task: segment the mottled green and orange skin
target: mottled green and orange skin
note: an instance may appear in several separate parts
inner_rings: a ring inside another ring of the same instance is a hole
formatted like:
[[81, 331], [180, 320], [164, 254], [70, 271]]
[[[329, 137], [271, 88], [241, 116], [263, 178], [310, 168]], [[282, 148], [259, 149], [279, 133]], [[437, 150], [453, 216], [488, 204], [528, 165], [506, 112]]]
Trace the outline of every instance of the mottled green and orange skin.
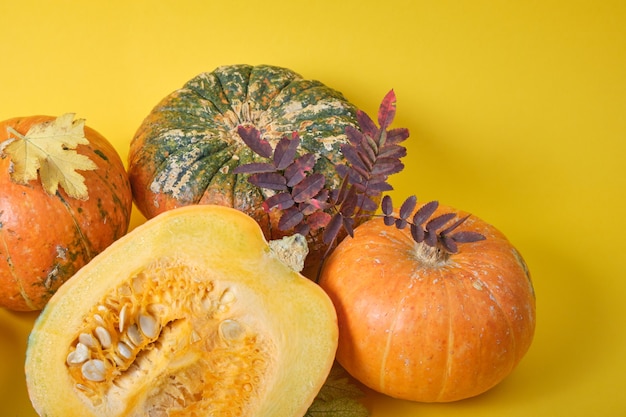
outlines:
[[[84, 176], [89, 195], [88, 200], [78, 200], [67, 196], [61, 187], [55, 195], [46, 194], [39, 180], [32, 181], [25, 185], [15, 183], [10, 179], [11, 162], [8, 156], [0, 157], [0, 306], [17, 311], [34, 311], [42, 309], [49, 299], [63, 283], [97, 254], [127, 232], [132, 208], [132, 196], [129, 182], [122, 160], [112, 145], [95, 130], [85, 126], [85, 135], [91, 145], [79, 145], [76, 152], [88, 156], [97, 166], [96, 170], [79, 172]], [[33, 124], [55, 119], [48, 116], [30, 116], [6, 120], [0, 124], [0, 144], [8, 138], [7, 128], [11, 127], [21, 134], [25, 134]]]
[[[358, 128], [356, 120], [356, 108], [339, 92], [317, 81], [303, 79], [300, 75], [286, 68], [264, 65], [233, 65], [220, 67], [211, 72], [200, 74], [159, 102], [141, 124], [131, 143], [129, 155], [129, 175], [137, 208], [148, 218], [170, 209], [191, 204], [218, 204], [236, 208], [252, 216], [261, 226], [267, 238], [272, 239], [286, 235], [276, 227], [280, 212], [265, 213], [261, 206], [267, 193], [249, 183], [246, 175], [237, 175], [232, 172], [237, 165], [263, 160], [247, 147], [237, 133], [238, 126], [255, 126], [261, 133], [262, 137], [274, 145], [282, 136], [297, 132], [301, 139], [301, 153], [310, 152], [316, 155], [317, 161], [314, 171], [325, 175], [330, 186], [336, 186], [340, 183], [333, 164], [344, 162], [339, 146], [346, 142], [345, 127], [350, 126]], [[322, 249], [320, 239], [309, 237], [312, 253], [308, 262], [314, 262], [315, 252]]]

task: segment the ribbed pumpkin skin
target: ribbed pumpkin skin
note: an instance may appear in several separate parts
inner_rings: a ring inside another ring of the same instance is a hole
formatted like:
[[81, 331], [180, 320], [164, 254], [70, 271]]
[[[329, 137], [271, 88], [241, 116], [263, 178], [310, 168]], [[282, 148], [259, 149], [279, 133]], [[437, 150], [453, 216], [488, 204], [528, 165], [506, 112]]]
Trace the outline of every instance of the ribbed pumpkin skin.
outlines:
[[[0, 158], [0, 305], [9, 309], [21, 311], [33, 311], [42, 309], [49, 299], [63, 283], [97, 254], [127, 232], [132, 208], [132, 196], [130, 186], [123, 163], [116, 151], [108, 141], [96, 131], [86, 126], [85, 135], [91, 145], [79, 145], [77, 152], [89, 157], [98, 167], [95, 171], [78, 171], [84, 176], [90, 198], [84, 201], [68, 197], [61, 187], [55, 196], [48, 195], [42, 188], [40, 181], [32, 181], [27, 185], [16, 184], [10, 178], [10, 157]], [[0, 143], [8, 138], [7, 127], [12, 127], [20, 133], [25, 134], [33, 124], [54, 119], [48, 116], [31, 116], [11, 119], [0, 123]]]
[[[535, 295], [527, 268], [519, 254], [502, 233], [473, 215], [458, 230], [470, 230], [482, 233], [487, 240], [459, 245], [459, 253], [450, 255], [447, 261], [436, 266], [428, 265], [416, 256], [417, 245], [411, 237], [409, 230], [386, 226], [380, 218], [368, 221], [356, 229], [354, 238], [346, 238], [333, 252], [325, 264], [319, 283], [330, 296], [337, 310], [340, 336], [337, 359], [354, 377], [373, 389], [393, 397], [422, 402], [446, 402], [468, 398], [485, 392], [509, 375], [530, 347], [535, 329]], [[441, 206], [434, 216], [455, 210]]]
[[248, 183], [246, 175], [235, 175], [232, 171], [237, 165], [263, 160], [244, 144], [237, 132], [238, 126], [255, 126], [273, 146], [282, 136], [296, 131], [300, 135], [302, 152], [313, 152], [318, 159], [314, 172], [320, 172], [335, 185], [339, 183], [333, 164], [344, 161], [338, 146], [347, 141], [345, 126], [356, 126], [356, 108], [339, 93], [317, 81], [303, 79], [300, 75], [286, 68], [264, 65], [233, 65], [220, 67], [211, 72], [200, 74], [166, 97], [150, 112], [139, 128], [130, 145], [129, 160], [129, 176], [137, 208], [148, 218], [170, 209], [191, 204], [215, 204], [233, 207], [246, 213], [259, 222], [268, 240], [284, 235], [276, 230], [277, 214], [269, 215], [263, 211], [261, 205], [266, 196], [262, 190]]

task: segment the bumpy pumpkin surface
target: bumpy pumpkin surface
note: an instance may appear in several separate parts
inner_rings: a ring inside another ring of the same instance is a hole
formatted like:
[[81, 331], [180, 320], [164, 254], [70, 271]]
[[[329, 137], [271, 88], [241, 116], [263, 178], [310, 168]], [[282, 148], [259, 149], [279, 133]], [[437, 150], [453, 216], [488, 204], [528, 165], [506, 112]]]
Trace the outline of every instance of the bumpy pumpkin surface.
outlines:
[[[127, 232], [132, 208], [131, 189], [123, 163], [115, 149], [104, 137], [94, 130], [85, 125], [84, 134], [90, 145], [78, 145], [77, 152], [88, 157], [98, 167], [94, 170], [82, 172], [90, 198], [81, 200], [69, 197], [61, 187], [54, 195], [46, 194], [39, 180], [34, 180], [25, 185], [14, 182], [10, 177], [13, 161], [7, 156], [0, 158], [0, 306], [15, 310], [40, 310], [59, 287], [78, 270], [109, 245]], [[8, 127], [24, 135], [34, 125], [56, 119], [48, 116], [31, 116], [11, 119], [0, 123], [0, 144], [8, 139]]]
[[34, 407], [41, 416], [56, 417], [79, 416], [115, 417], [208, 416], [302, 416], [323, 384], [333, 363], [338, 337], [335, 311], [330, 299], [318, 286], [291, 269], [270, 248], [255, 220], [235, 209], [211, 205], [195, 205], [169, 211], [150, 220], [116, 242], [82, 269], [55, 294], [37, 320], [29, 339], [25, 369], [29, 393]]
[[[266, 238], [274, 239], [285, 234], [277, 230], [278, 213], [266, 213], [260, 206], [269, 193], [250, 184], [246, 175], [236, 175], [232, 172], [237, 166], [262, 159], [245, 145], [237, 132], [239, 126], [255, 126], [273, 147], [282, 136], [297, 132], [301, 139], [301, 153], [312, 152], [318, 160], [313, 172], [321, 172], [334, 187], [340, 182], [333, 165], [345, 161], [339, 150], [340, 144], [346, 142], [345, 127], [352, 126], [357, 128], [356, 109], [342, 94], [318, 81], [304, 79], [298, 74], [288, 69], [269, 65], [230, 65], [200, 74], [159, 102], [141, 124], [131, 143], [129, 155], [129, 175], [137, 207], [148, 218], [169, 209], [192, 204], [218, 204], [236, 208], [252, 216], [263, 228]], [[311, 253], [316, 252], [317, 241], [310, 240]]]
[[[337, 359], [355, 378], [375, 390], [397, 398], [426, 402], [447, 402], [471, 397], [487, 391], [511, 373], [530, 347], [535, 329], [535, 296], [529, 273], [520, 255], [503, 234], [479, 218], [472, 216], [457, 230], [479, 232], [486, 240], [459, 245], [459, 251], [453, 254], [414, 241], [408, 227], [402, 230], [388, 226], [379, 218], [369, 220], [356, 229], [354, 238], [345, 238], [329, 257], [322, 272], [320, 284], [328, 293], [337, 309], [340, 335]], [[454, 211], [461, 218], [467, 214], [441, 205], [433, 217]]]

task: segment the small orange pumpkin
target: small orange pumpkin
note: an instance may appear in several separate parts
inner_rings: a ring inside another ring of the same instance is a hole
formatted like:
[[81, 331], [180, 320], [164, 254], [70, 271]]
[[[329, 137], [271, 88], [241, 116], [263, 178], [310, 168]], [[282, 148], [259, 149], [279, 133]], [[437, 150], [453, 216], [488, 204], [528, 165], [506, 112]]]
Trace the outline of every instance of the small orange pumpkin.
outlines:
[[[71, 198], [61, 186], [53, 195], [46, 192], [39, 178], [23, 184], [15, 182], [10, 175], [15, 169], [15, 161], [5, 152], [0, 152], [0, 306], [13, 310], [24, 311], [40, 310], [59, 287], [63, 283], [98, 253], [127, 232], [132, 206], [132, 196], [128, 179], [123, 163], [115, 149], [104, 137], [94, 130], [84, 126], [84, 137], [90, 144], [77, 144], [76, 153], [88, 157], [94, 164], [94, 169], [77, 171], [83, 178], [89, 196], [85, 199]], [[32, 127], [52, 122], [60, 119], [48, 116], [30, 116], [10, 119], [0, 123], [0, 143], [2, 150], [6, 150], [8, 142], [17, 135], [26, 135]], [[59, 145], [60, 152], [64, 152], [63, 146]]]
[[[385, 225], [382, 217], [369, 220], [357, 228], [353, 237], [343, 240], [326, 261], [319, 283], [328, 293], [337, 309], [339, 328], [338, 362], [357, 379], [374, 390], [393, 397], [422, 402], [445, 402], [463, 399], [481, 394], [496, 385], [511, 373], [530, 347], [535, 329], [535, 295], [528, 270], [521, 256], [500, 231], [476, 217], [470, 217], [456, 230], [481, 233], [485, 240], [458, 245], [457, 253], [449, 253], [439, 246], [430, 246], [414, 241], [408, 228], [400, 229]], [[433, 215], [454, 212], [460, 217], [467, 215], [451, 208], [440, 206]]]

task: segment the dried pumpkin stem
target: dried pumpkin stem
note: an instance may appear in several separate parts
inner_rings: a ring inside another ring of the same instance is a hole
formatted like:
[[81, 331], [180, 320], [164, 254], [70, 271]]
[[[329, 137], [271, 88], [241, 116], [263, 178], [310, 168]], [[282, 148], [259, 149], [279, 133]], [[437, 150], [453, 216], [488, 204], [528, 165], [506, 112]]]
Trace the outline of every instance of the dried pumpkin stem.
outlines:
[[415, 242], [415, 256], [417, 260], [426, 265], [432, 267], [437, 267], [446, 264], [451, 254], [446, 250], [442, 246], [438, 244], [434, 246], [429, 245], [424, 242]]
[[300, 273], [304, 268], [304, 262], [309, 252], [307, 240], [303, 235], [297, 233], [293, 235], [284, 237], [280, 239], [272, 240], [268, 242], [271, 252], [279, 259], [293, 270]]

